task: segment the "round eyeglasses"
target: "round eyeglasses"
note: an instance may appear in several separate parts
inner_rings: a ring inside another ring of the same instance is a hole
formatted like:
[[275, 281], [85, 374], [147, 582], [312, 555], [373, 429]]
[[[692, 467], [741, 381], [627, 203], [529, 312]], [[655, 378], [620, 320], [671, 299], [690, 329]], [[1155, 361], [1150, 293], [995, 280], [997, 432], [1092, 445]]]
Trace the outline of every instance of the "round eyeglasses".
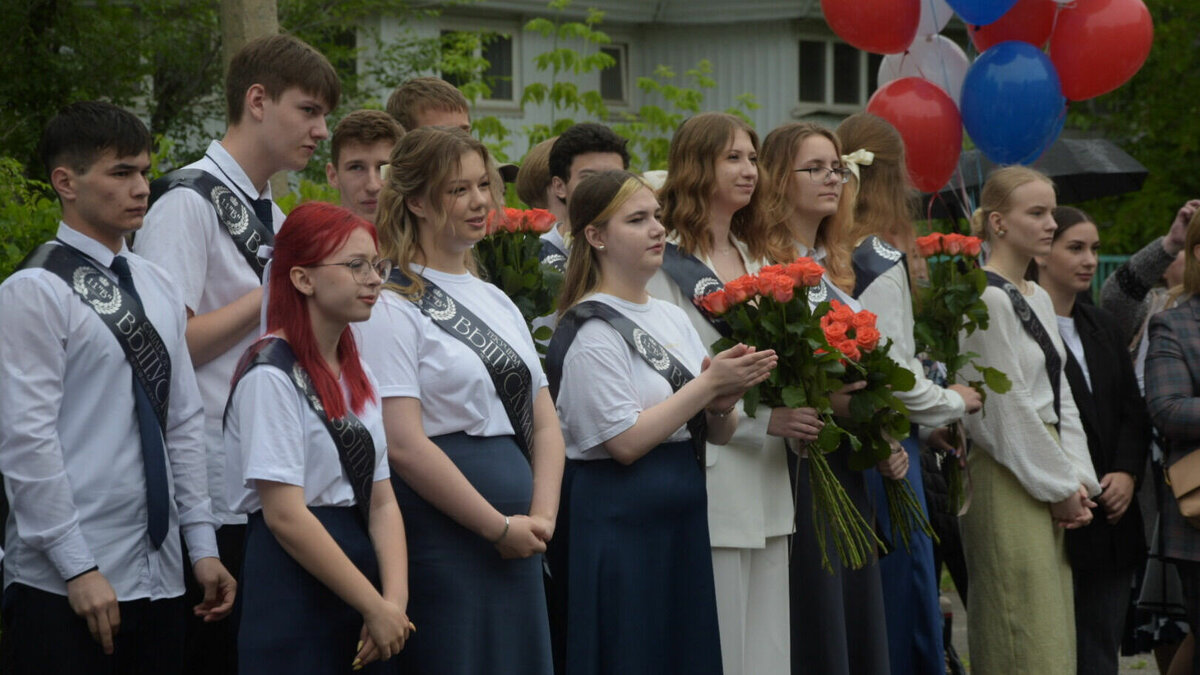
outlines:
[[334, 266], [342, 266], [350, 270], [355, 281], [361, 284], [368, 284], [372, 282], [371, 271], [377, 274], [380, 280], [386, 282], [393, 267], [393, 263], [390, 259], [386, 258], [371, 262], [363, 258], [357, 258], [350, 261], [309, 265], [311, 267]]
[[816, 184], [822, 184], [830, 181], [831, 178], [836, 176], [837, 182], [843, 184], [848, 182], [851, 173], [848, 169], [842, 168], [812, 167], [795, 169], [796, 172], [803, 172], [808, 173], [811, 181]]

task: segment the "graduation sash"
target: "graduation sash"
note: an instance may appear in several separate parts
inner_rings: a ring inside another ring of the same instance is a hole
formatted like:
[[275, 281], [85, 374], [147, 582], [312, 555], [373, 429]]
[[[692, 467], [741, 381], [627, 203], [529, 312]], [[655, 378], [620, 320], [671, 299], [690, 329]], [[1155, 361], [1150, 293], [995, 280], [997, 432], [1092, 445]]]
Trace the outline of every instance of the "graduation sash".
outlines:
[[1031, 307], [1016, 286], [1003, 277], [988, 270], [986, 274], [989, 286], [998, 288], [1005, 292], [1012, 304], [1016, 315], [1029, 335], [1042, 349], [1053, 395], [1053, 405], [1055, 413], [1059, 420], [1055, 425], [1056, 431], [1061, 424], [1060, 393], [1062, 361], [1050, 336], [1033, 311]]
[[[239, 363], [225, 411], [227, 416], [237, 385], [247, 372], [258, 366], [271, 366], [283, 372], [292, 383], [328, 431], [338, 452], [340, 463], [351, 485], [357, 506], [366, 523], [369, 518], [374, 471], [376, 462], [374, 442], [369, 430], [348, 408], [343, 419], [329, 419], [309, 375], [299, 363], [289, 343], [284, 339], [268, 337], [260, 340], [250, 347]], [[272, 414], [267, 410], [258, 412], [262, 414]]]
[[[515, 434], [518, 445], [528, 461], [531, 457], [533, 434], [533, 379], [529, 368], [513, 347], [471, 311], [431, 281], [422, 277], [425, 289], [421, 297], [414, 301], [418, 308], [436, 324], [479, 356], [490, 376]], [[402, 288], [410, 286], [410, 281], [395, 268], [387, 281]]]
[[136, 379], [147, 395], [162, 430], [166, 431], [171, 377], [171, 361], [169, 352], [138, 299], [125, 292], [100, 269], [95, 262], [78, 250], [62, 242], [49, 242], [39, 247], [21, 263], [19, 269], [36, 268], [46, 269], [61, 278], [85, 304], [92, 308], [112, 333], [124, 352]]
[[[668, 381], [673, 393], [677, 391], [695, 376], [651, 335], [622, 313], [607, 304], [597, 301], [586, 301], [577, 304], [564, 314], [557, 325], [546, 354], [546, 367], [552, 396], [556, 398], [561, 381], [563, 361], [581, 326], [589, 320], [595, 318], [602, 319], [617, 331], [622, 337], [642, 358], [648, 365]], [[707, 425], [705, 411], [701, 410], [688, 421], [687, 425], [697, 458], [703, 468], [706, 447]]]
[[194, 190], [210, 202], [216, 213], [218, 221], [234, 242], [238, 251], [262, 281], [266, 261], [257, 256], [260, 246], [273, 246], [274, 234], [233, 191], [213, 175], [199, 169], [178, 169], [151, 182], [150, 206], [167, 191], [179, 187], [185, 187]]
[[552, 242], [542, 237], [539, 253], [539, 260], [542, 264], [547, 265], [565, 274], [567, 257], [567, 252], [562, 250]]
[[680, 290], [684, 297], [692, 303], [700, 313], [723, 337], [731, 336], [731, 329], [725, 321], [708, 313], [698, 302], [700, 298], [712, 292], [723, 288], [723, 284], [712, 270], [697, 258], [683, 253], [676, 244], [667, 242], [664, 249], [662, 269]]
[[857, 299], [873, 281], [897, 264], [905, 264], [906, 258], [904, 254], [875, 235], [870, 235], [857, 246], [852, 255], [851, 262], [855, 277], [855, 284], [852, 296]]

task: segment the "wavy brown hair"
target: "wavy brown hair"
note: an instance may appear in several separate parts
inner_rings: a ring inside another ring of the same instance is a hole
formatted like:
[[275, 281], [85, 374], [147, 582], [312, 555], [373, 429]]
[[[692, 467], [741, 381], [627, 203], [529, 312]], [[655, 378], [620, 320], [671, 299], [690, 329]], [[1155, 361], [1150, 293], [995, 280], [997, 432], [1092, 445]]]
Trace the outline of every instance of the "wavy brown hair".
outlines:
[[[463, 156], [473, 152], [482, 158], [488, 172], [493, 209], [503, 205], [499, 190], [501, 180], [485, 146], [462, 129], [443, 127], [421, 127], [405, 134], [396, 145], [390, 158], [388, 175], [380, 195], [377, 220], [380, 254], [394, 261], [397, 270], [411, 283], [405, 289], [389, 284], [387, 288], [415, 300], [425, 291], [421, 277], [410, 269], [410, 264], [425, 255], [421, 248], [419, 237], [421, 222], [408, 206], [408, 200], [419, 199], [426, 203], [426, 212], [433, 215], [423, 226], [438, 228], [445, 227], [447, 219], [441, 197], [448, 183], [461, 169]], [[477, 266], [473, 251], [464, 252], [464, 262], [471, 273], [477, 273]]]
[[[756, 193], [761, 195], [758, 215], [767, 239], [770, 259], [776, 262], [789, 262], [798, 257], [799, 253], [789, 222], [794, 209], [789, 193], [789, 187], [794, 175], [794, 159], [803, 141], [812, 135], [819, 135], [831, 141], [838, 156], [843, 149], [836, 135], [828, 129], [812, 123], [789, 123], [775, 129], [765, 138], [759, 157], [760, 180]], [[849, 247], [844, 244], [850, 219], [851, 202], [843, 192], [837, 212], [822, 221], [815, 237], [814, 246], [824, 246], [826, 251], [825, 268], [828, 279], [843, 290], [850, 292], [854, 284], [854, 276], [850, 261]]]
[[[716, 163], [733, 142], [737, 130], [746, 131], [756, 152], [760, 146], [759, 139], [753, 128], [736, 116], [724, 113], [703, 113], [688, 119], [676, 131], [671, 142], [668, 159], [668, 176], [658, 195], [662, 208], [662, 222], [669, 232], [676, 233], [681, 251], [688, 254], [708, 256], [714, 245], [709, 227], [709, 206], [716, 184]], [[756, 218], [760, 190], [756, 189], [749, 204], [733, 214], [730, 230], [732, 234], [747, 245], [753, 258], [769, 258], [768, 241]]]

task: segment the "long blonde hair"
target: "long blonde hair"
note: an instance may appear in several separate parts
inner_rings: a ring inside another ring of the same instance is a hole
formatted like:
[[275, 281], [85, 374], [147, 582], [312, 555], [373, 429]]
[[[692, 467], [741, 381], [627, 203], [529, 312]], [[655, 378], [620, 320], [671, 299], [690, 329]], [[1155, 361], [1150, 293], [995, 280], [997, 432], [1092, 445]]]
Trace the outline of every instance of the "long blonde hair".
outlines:
[[[842, 144], [850, 153], [865, 149], [873, 155], [871, 163], [858, 165], [858, 176], [852, 175], [845, 188], [853, 206], [853, 219], [848, 229], [847, 243], [853, 246], [872, 235], [877, 235], [911, 257], [915, 251], [915, 233], [912, 219], [915, 191], [910, 182], [905, 163], [905, 150], [903, 140], [896, 128], [881, 117], [867, 113], [858, 113], [848, 117], [838, 126], [836, 133]], [[916, 288], [916, 266], [910, 263], [908, 267], [911, 287]]]
[[1200, 211], [1197, 211], [1189, 221], [1185, 237], [1184, 254], [1185, 258], [1183, 280], [1182, 284], [1171, 289], [1166, 307], [1171, 307], [1182, 298], [1200, 295], [1200, 259], [1195, 254], [1195, 248], [1200, 245]]
[[[675, 132], [669, 149], [667, 178], [659, 192], [663, 226], [677, 235], [680, 248], [684, 253], [705, 256], [711, 253], [714, 243], [708, 227], [709, 206], [716, 184], [716, 164], [739, 130], [746, 132], [757, 153], [760, 139], [752, 127], [736, 116], [724, 113], [703, 113], [687, 119]], [[748, 246], [752, 258], [764, 258], [767, 254], [767, 240], [763, 231], [755, 225], [759, 191], [755, 190], [749, 203], [733, 214], [730, 227], [731, 233]]]
[[1041, 181], [1054, 188], [1054, 183], [1050, 178], [1041, 172], [1026, 166], [1012, 165], [998, 168], [989, 175], [981, 190], [979, 204], [971, 218], [971, 229], [973, 235], [989, 242], [992, 233], [987, 225], [992, 213], [1005, 213], [1011, 208], [1010, 199], [1014, 191], [1024, 185], [1036, 181]]
[[[390, 157], [388, 175], [380, 196], [376, 227], [379, 235], [380, 254], [393, 260], [397, 269], [410, 283], [407, 287], [399, 288], [390, 283], [387, 287], [411, 299], [419, 298], [424, 292], [424, 280], [410, 269], [410, 264], [427, 253], [421, 250], [419, 235], [420, 221], [408, 206], [408, 200], [421, 200], [426, 204], [427, 226], [439, 229], [446, 226], [447, 216], [444, 210], [442, 195], [448, 182], [461, 170], [462, 156], [472, 152], [478, 153], [487, 168], [493, 209], [503, 205], [499, 190], [501, 180], [485, 146], [462, 129], [442, 127], [422, 127], [408, 133], [397, 143]], [[477, 265], [472, 250], [464, 252], [464, 261], [469, 271], [477, 274]]]
[[572, 242], [566, 265], [567, 270], [558, 302], [558, 315], [562, 315], [583, 297], [595, 291], [602, 281], [598, 255], [587, 239], [585, 231], [590, 225], [602, 229], [621, 206], [642, 189], [651, 189], [645, 179], [629, 171], [604, 171], [584, 178], [573, 191], [569, 206], [570, 231]]
[[[842, 144], [832, 131], [812, 123], [789, 123], [775, 129], [764, 140], [759, 159], [760, 180], [756, 193], [761, 193], [759, 216], [762, 228], [768, 239], [772, 261], [785, 263], [795, 259], [799, 253], [788, 223], [794, 207], [789, 196], [789, 186], [794, 174], [792, 165], [803, 141], [814, 134], [830, 140], [839, 156], [842, 151]], [[843, 244], [846, 239], [848, 225], [851, 221], [851, 203], [843, 191], [837, 212], [823, 219], [816, 234], [814, 246], [824, 246], [826, 251], [825, 268], [828, 278], [841, 289], [851, 292], [854, 284], [854, 276], [850, 261], [849, 247]]]

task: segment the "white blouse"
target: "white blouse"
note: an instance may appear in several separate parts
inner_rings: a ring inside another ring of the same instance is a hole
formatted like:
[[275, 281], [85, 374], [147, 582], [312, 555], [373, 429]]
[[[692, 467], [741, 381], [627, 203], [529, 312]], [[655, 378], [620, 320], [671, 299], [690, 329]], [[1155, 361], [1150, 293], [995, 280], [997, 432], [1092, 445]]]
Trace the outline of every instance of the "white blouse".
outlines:
[[[667, 380], [650, 366], [608, 322], [596, 319], [584, 322], [564, 357], [557, 406], [568, 458], [590, 460], [611, 458], [601, 444], [634, 426], [640, 413], [668, 398], [673, 392]], [[645, 304], [632, 303], [610, 295], [597, 293], [583, 299], [600, 301], [618, 310], [652, 336], [695, 376], [699, 375], [702, 362], [707, 352], [685, 314], [674, 305], [652, 298]], [[688, 440], [690, 435], [684, 424], [667, 437], [666, 442]]]
[[888, 353], [892, 359], [915, 375], [916, 385], [909, 391], [898, 391], [894, 394], [908, 408], [911, 421], [926, 427], [940, 427], [961, 418], [965, 412], [965, 403], [958, 393], [938, 386], [927, 378], [922, 364], [915, 354], [913, 305], [908, 275], [904, 265], [896, 264], [871, 282], [858, 298], [863, 307], [877, 315], [877, 327], [881, 334], [894, 341]]
[[[378, 377], [380, 398], [408, 397], [420, 400], [424, 432], [430, 437], [460, 432], [479, 437], [513, 435], [514, 431], [491, 377], [479, 355], [435, 323], [413, 302], [391, 291], [384, 291], [367, 322], [355, 325], [362, 359]], [[477, 316], [514, 349], [529, 369], [532, 376], [531, 396], [535, 397], [547, 383], [526, 323], [512, 301], [496, 287], [469, 274], [450, 274], [413, 266], [417, 270]]]
[[[1001, 289], [989, 286], [982, 295], [989, 312], [989, 328], [961, 338], [962, 350], [980, 353], [979, 363], [1002, 370], [1012, 382], [1012, 389], [1004, 395], [989, 391], [983, 410], [965, 418], [966, 428], [977, 449], [985, 451], [1011, 471], [1029, 494], [1039, 501], [1056, 502], [1067, 498], [1083, 484], [1094, 497], [1100, 490], [1079, 416], [1065, 372], [1060, 373], [1061, 442], [1056, 442], [1046, 425], [1060, 421], [1054, 411], [1053, 394], [1047, 374], [1044, 353], [1019, 320], [1007, 295]], [[1030, 282], [1033, 290], [1025, 299], [1049, 335], [1064, 365], [1066, 358], [1064, 346], [1055, 328], [1056, 320], [1050, 296], [1039, 286]], [[960, 383], [982, 378], [969, 363], [959, 374]]]
[[[357, 502], [340, 461], [338, 450], [327, 428], [285, 373], [272, 366], [258, 366], [247, 372], [234, 390], [225, 429], [226, 486], [230, 505], [236, 513], [250, 514], [263, 508], [254, 481], [265, 480], [303, 487], [306, 506], [353, 506]], [[378, 395], [375, 394], [358, 417], [370, 433], [375, 449], [374, 481], [387, 480], [389, 476], [386, 439]], [[343, 386], [344, 399], [349, 407], [349, 391]], [[376, 391], [378, 386], [368, 370], [368, 378]]]

